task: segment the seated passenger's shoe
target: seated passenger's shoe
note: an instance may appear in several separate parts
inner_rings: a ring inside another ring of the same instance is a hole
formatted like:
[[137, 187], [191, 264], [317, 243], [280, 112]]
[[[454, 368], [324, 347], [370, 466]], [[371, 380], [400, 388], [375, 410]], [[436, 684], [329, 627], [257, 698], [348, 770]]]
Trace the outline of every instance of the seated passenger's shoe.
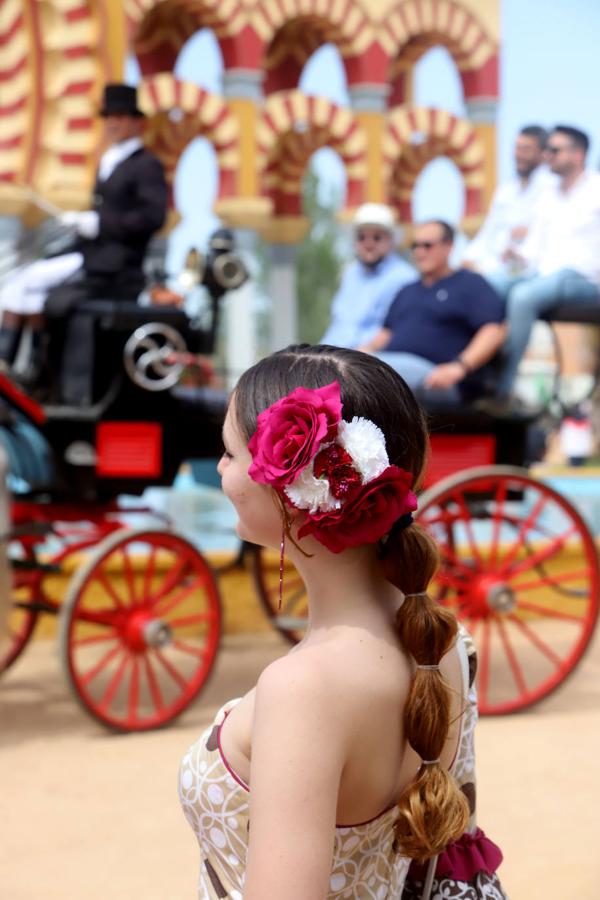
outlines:
[[499, 418], [529, 417], [533, 418], [541, 413], [541, 407], [528, 405], [518, 397], [510, 396], [502, 397], [483, 397], [473, 402], [473, 408], [478, 411]]

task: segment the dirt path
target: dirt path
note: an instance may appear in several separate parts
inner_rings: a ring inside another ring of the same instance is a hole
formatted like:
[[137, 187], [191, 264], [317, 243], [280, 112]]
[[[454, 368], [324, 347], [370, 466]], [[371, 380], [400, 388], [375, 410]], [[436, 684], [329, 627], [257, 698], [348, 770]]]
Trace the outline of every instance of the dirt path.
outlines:
[[[176, 782], [178, 760], [222, 702], [245, 691], [268, 661], [285, 651], [287, 645], [271, 634], [255, 636], [237, 635], [226, 638], [215, 675], [197, 705], [167, 730], [143, 735], [113, 736], [82, 713], [65, 684], [52, 642], [36, 641], [0, 683], [0, 898], [9, 900], [194, 900], [197, 857], [195, 841], [177, 803]], [[600, 855], [597, 848], [600, 825], [600, 643], [598, 639], [579, 670], [557, 694], [529, 712], [516, 716], [481, 720], [478, 735], [479, 803], [481, 825], [504, 849], [505, 861], [500, 873], [512, 900], [596, 900], [600, 895]]]

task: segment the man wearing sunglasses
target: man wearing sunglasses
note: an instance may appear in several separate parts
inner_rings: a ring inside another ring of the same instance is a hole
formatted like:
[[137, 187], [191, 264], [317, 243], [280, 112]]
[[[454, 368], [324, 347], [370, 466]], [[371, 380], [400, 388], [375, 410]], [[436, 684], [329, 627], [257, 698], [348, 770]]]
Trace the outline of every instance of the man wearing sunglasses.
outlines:
[[380, 329], [392, 301], [400, 287], [414, 279], [416, 273], [412, 267], [398, 256], [394, 249], [394, 217], [390, 208], [382, 204], [366, 203], [358, 208], [353, 221], [354, 243], [356, 258], [345, 270], [340, 287], [332, 302], [330, 324], [320, 342], [353, 349], [368, 340]]
[[465, 269], [453, 270], [449, 261], [454, 239], [454, 229], [444, 221], [434, 220], [416, 226], [412, 247], [414, 259], [421, 278], [401, 289], [394, 300], [382, 328], [359, 349], [376, 354], [398, 371], [424, 402], [431, 404], [459, 404], [477, 399], [486, 392], [489, 370], [485, 367], [497, 352], [505, 337], [503, 304], [498, 295], [482, 276]]
[[545, 160], [544, 152], [548, 136], [546, 129], [538, 125], [529, 125], [522, 128], [516, 138], [514, 149], [515, 177], [498, 186], [494, 194], [489, 212], [481, 228], [464, 252], [463, 264], [486, 276], [493, 273], [507, 272], [515, 265], [509, 251], [517, 250], [526, 235], [538, 204], [546, 189], [555, 183], [556, 178], [544, 164]]
[[491, 277], [490, 281], [507, 300], [508, 339], [505, 350], [505, 363], [499, 381], [499, 398], [510, 397], [520, 361], [526, 349], [535, 320], [559, 305], [583, 305], [600, 300], [600, 173], [585, 168], [589, 142], [587, 135], [579, 129], [559, 124], [551, 133], [546, 147], [549, 169], [558, 176], [557, 184], [548, 190], [541, 199], [527, 237], [517, 251], [512, 253], [516, 263], [526, 269], [525, 273], [511, 279]]

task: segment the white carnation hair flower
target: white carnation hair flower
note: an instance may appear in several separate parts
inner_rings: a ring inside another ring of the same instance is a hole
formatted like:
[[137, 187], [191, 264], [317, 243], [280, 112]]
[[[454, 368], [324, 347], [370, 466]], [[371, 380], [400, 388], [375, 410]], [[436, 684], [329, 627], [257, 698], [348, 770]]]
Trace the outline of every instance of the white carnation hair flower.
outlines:
[[385, 436], [379, 427], [372, 421], [364, 418], [354, 416], [350, 423], [343, 420], [339, 422], [337, 441], [352, 458], [354, 466], [361, 475], [363, 483], [367, 483], [378, 477], [390, 465], [385, 444]]
[[311, 515], [317, 512], [328, 512], [334, 509], [339, 509], [342, 502], [334, 497], [329, 488], [329, 481], [325, 478], [316, 478], [313, 473], [313, 463], [311, 462], [301, 473], [294, 483], [285, 486], [284, 491], [293, 504], [298, 508], [308, 510]]

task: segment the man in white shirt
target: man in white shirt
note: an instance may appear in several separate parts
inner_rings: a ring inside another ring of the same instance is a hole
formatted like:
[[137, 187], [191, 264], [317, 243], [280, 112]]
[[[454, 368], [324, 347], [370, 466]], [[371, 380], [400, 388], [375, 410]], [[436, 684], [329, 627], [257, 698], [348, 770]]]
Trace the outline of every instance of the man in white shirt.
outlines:
[[546, 129], [538, 125], [530, 125], [522, 128], [515, 141], [514, 154], [516, 177], [499, 186], [494, 193], [491, 206], [485, 221], [475, 238], [469, 243], [464, 253], [463, 265], [476, 270], [485, 276], [505, 272], [508, 276], [511, 264], [508, 254], [509, 250], [517, 250], [526, 235], [535, 213], [537, 204], [545, 189], [555, 184], [557, 178], [544, 166], [544, 151], [548, 135]]
[[15, 271], [6, 279], [0, 292], [2, 323], [0, 330], [0, 368], [9, 368], [17, 353], [24, 324], [30, 326], [32, 337], [32, 371], [28, 377], [33, 380], [42, 362], [45, 323], [44, 312], [49, 292], [75, 276], [100, 295], [136, 297], [144, 286], [142, 264], [147, 245], [153, 233], [161, 227], [165, 220], [168, 200], [168, 190], [162, 163], [143, 146], [144, 113], [137, 107], [136, 87], [119, 83], [106, 85], [99, 114], [104, 120], [106, 141], [110, 145], [100, 159], [90, 210], [64, 212], [58, 220], [74, 234], [73, 251], [50, 258], [38, 260]]
[[600, 173], [584, 168], [590, 141], [584, 132], [570, 126], [557, 125], [551, 133], [546, 148], [550, 168], [558, 177], [557, 184], [545, 192], [537, 207], [535, 215], [526, 237], [517, 251], [509, 250], [508, 257], [527, 272], [508, 281], [503, 277], [489, 279], [499, 292], [507, 297], [507, 318], [509, 334], [505, 350], [506, 362], [499, 381], [499, 396], [506, 397], [510, 394], [520, 361], [525, 351], [534, 322], [542, 315], [560, 305], [581, 305], [600, 300]]

